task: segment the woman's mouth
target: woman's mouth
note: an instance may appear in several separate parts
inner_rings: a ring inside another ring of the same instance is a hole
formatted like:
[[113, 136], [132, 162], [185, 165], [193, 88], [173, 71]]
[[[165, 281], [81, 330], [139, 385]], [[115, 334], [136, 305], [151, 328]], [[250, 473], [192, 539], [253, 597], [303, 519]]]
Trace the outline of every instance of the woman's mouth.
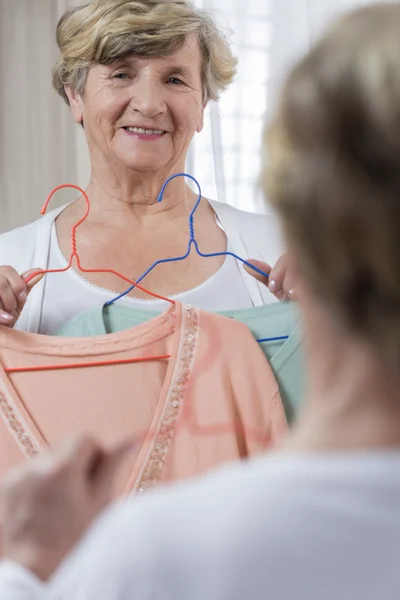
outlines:
[[157, 129], [147, 129], [139, 127], [133, 126], [127, 126], [122, 128], [129, 134], [137, 136], [143, 139], [156, 139], [160, 137], [167, 132], [163, 130]]

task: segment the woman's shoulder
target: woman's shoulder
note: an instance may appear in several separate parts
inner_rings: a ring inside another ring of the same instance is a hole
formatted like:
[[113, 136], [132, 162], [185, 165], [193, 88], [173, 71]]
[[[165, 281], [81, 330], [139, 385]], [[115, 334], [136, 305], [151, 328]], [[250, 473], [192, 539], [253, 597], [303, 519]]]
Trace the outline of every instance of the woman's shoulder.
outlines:
[[259, 214], [239, 209], [230, 205], [213, 200], [209, 200], [210, 203], [218, 216], [223, 218], [228, 217], [237, 226], [239, 230], [247, 229], [256, 234], [260, 233], [264, 234], [272, 228], [280, 228], [276, 216], [264, 214]]
[[26, 246], [31, 240], [34, 241], [37, 233], [44, 225], [44, 221], [48, 221], [47, 214], [45, 218], [40, 218], [30, 223], [11, 230], [1, 234], [0, 237], [0, 245], [1, 251], [7, 248], [14, 248], [21, 245]]
[[239, 248], [243, 245], [247, 252], [247, 256], [260, 259], [270, 263], [274, 263], [284, 251], [284, 245], [281, 232], [280, 224], [277, 218], [272, 215], [263, 215], [241, 210], [229, 205], [214, 201], [209, 201], [217, 215], [222, 227], [225, 231], [229, 240]]
[[55, 209], [44, 216], [26, 225], [11, 230], [0, 235], [0, 265], [9, 265], [20, 271], [28, 269], [38, 249], [38, 242], [44, 243], [49, 239], [52, 225], [56, 217], [62, 209]]

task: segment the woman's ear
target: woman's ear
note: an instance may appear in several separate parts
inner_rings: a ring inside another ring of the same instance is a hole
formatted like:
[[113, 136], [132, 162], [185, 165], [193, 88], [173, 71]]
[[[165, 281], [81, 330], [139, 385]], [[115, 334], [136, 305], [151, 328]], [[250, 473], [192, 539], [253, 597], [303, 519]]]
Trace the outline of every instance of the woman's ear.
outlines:
[[83, 124], [83, 104], [81, 95], [75, 90], [70, 86], [65, 86], [65, 92], [68, 98], [72, 114], [73, 117], [76, 123]]

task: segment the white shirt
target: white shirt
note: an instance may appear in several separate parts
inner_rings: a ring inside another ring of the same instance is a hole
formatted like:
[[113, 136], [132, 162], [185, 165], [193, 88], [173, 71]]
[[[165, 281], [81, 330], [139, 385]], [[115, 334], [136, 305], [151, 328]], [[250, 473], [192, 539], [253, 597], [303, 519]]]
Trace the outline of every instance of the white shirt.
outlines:
[[[274, 217], [270, 216], [253, 214], [236, 209], [228, 205], [208, 200], [226, 234], [229, 246], [235, 254], [245, 259], [254, 258], [274, 265], [283, 251], [279, 225]], [[55, 220], [65, 207], [61, 207], [48, 213], [33, 223], [7, 233], [0, 235], [0, 265], [12, 265], [20, 274], [32, 268], [48, 268], [50, 252], [51, 233]], [[29, 296], [15, 328], [22, 331], [37, 333], [43, 321], [43, 307], [47, 284], [51, 276], [45, 277], [35, 285]], [[251, 306], [261, 306], [276, 300], [267, 287], [261, 284], [243, 269], [239, 268], [240, 275], [247, 289], [251, 302]], [[74, 298], [68, 290], [69, 303], [74, 303]], [[58, 279], [62, 276], [52, 276]], [[80, 311], [80, 305], [76, 308]]]
[[[44, 293], [42, 315], [39, 328], [39, 333], [46, 334], [53, 334], [65, 323], [78, 314], [103, 305], [117, 296], [117, 292], [101, 288], [89, 282], [74, 269], [69, 269], [66, 273], [48, 274]], [[232, 257], [227, 257], [220, 269], [199, 286], [170, 297], [180, 301], [212, 312], [224, 310], [233, 310], [252, 307], [252, 300], [241, 273], [242, 266]], [[64, 269], [68, 263], [61, 250], [58, 242], [55, 224], [53, 224], [51, 235], [48, 269]], [[167, 307], [165, 301], [157, 299], [141, 299], [129, 297], [118, 299], [118, 303], [133, 308], [157, 310], [161, 312]], [[271, 293], [269, 301], [273, 302], [277, 300]], [[156, 268], [162, 269], [162, 265]]]
[[[355, 453], [345, 452], [320, 455], [271, 455], [246, 463], [233, 464], [193, 482], [156, 491], [115, 506], [105, 512], [83, 542], [48, 586], [42, 585], [38, 594], [38, 582], [22, 571], [9, 572], [11, 567], [4, 565], [0, 578], [0, 597], [9, 600], [319, 600], [398, 600], [400, 594], [400, 451]], [[25, 585], [32, 593], [12, 593]]]

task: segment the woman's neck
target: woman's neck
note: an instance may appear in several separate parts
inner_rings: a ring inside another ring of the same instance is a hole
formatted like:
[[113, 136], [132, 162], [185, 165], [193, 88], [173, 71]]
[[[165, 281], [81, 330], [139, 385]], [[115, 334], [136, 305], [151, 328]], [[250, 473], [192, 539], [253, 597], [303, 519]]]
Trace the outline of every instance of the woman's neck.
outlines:
[[112, 173], [95, 169], [92, 174], [90, 183], [86, 191], [91, 201], [90, 219], [93, 223], [106, 221], [110, 224], [126, 223], [130, 219], [140, 220], [155, 217], [168, 212], [170, 218], [179, 217], [183, 215], [188, 215], [194, 204], [196, 197], [187, 184], [187, 180], [183, 177], [178, 177], [171, 180], [166, 187], [161, 203], [157, 201], [162, 187], [166, 180], [174, 173], [182, 172], [177, 168], [172, 171], [166, 170], [154, 173]]
[[304, 407], [293, 430], [293, 434], [288, 442], [288, 449], [319, 451], [332, 450], [380, 449], [388, 447], [400, 447], [400, 375], [388, 371], [381, 363], [376, 353], [363, 342], [350, 336], [325, 322], [313, 323], [311, 328], [306, 316], [306, 348], [308, 371]]

